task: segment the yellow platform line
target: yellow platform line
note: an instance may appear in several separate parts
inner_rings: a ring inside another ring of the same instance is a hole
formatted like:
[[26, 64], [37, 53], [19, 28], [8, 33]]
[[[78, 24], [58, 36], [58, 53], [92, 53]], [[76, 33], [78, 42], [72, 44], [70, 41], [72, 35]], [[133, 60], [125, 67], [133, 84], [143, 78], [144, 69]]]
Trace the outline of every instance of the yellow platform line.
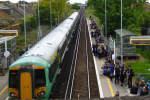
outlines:
[[0, 93], [0, 96], [8, 87], [7, 85]]
[[[110, 82], [109, 78], [107, 77], [108, 84], [111, 92], [112, 97], [114, 97], [114, 93]], [[104, 63], [101, 57], [101, 61], [103, 65]]]

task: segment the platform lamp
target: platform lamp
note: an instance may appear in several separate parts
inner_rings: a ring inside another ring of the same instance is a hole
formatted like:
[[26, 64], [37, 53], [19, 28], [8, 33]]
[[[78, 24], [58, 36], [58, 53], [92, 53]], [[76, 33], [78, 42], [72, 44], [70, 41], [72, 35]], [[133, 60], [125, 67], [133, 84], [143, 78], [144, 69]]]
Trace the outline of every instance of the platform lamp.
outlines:
[[106, 46], [107, 44], [107, 15], [106, 4], [106, 0], [105, 1], [105, 29], [106, 41]]
[[121, 65], [123, 62], [123, 55], [122, 54], [123, 50], [122, 37], [122, 0], [121, 1]]
[[38, 1], [38, 17], [39, 29], [38, 34], [38, 38], [39, 40], [42, 35], [41, 27], [42, 28], [40, 25], [40, 13], [39, 4], [39, 0]]
[[60, 13], [58, 9], [58, 3], [60, 3], [60, 1], [58, 1], [57, 5], [57, 9], [58, 21], [58, 25], [59, 23], [59, 13]]
[[24, 28], [25, 40], [25, 48], [26, 46], [26, 27], [25, 14], [25, 0], [24, 1]]
[[50, 1], [50, 23], [52, 29], [52, 19], [51, 8], [51, 2], [54, 2], [52, 1], [54, 0]]

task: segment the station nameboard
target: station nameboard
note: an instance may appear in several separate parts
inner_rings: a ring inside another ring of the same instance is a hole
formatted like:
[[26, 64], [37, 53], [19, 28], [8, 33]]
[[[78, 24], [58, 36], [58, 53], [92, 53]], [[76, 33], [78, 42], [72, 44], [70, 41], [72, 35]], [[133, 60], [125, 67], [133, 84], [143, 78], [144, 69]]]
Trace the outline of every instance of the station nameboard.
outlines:
[[150, 36], [131, 36], [130, 39], [130, 44], [135, 45], [150, 45]]
[[0, 36], [18, 36], [18, 30], [0, 30]]

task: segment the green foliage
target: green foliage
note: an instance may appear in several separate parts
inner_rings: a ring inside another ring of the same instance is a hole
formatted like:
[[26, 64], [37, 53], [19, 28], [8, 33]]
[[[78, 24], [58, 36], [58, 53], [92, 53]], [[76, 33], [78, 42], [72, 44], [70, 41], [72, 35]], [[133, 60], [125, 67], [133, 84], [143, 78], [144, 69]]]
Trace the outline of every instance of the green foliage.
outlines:
[[[146, 0], [121, 0], [123, 1], [122, 6], [123, 18], [123, 28], [128, 28], [134, 33], [135, 30], [135, 33], [139, 34], [140, 32], [139, 28], [145, 23], [146, 23], [145, 16], [144, 8], [145, 9], [147, 8], [144, 6], [144, 2], [145, 4]], [[121, 1], [119, 0], [106, 0], [107, 12], [107, 30], [108, 34], [114, 35], [113, 34], [115, 29], [120, 29], [121, 27]], [[105, 26], [105, 0], [88, 0], [89, 5], [93, 5], [94, 11], [94, 15], [95, 15], [101, 19], [101, 23]], [[133, 25], [135, 29], [133, 30], [131, 30], [130, 26], [131, 27], [133, 27]], [[149, 18], [148, 13], [147, 11], [147, 13], [146, 18]], [[137, 26], [138, 28], [136, 31]]]
[[145, 58], [149, 60], [150, 60], [150, 52], [144, 47], [146, 46], [138, 46], [140, 47], [136, 48], [136, 53], [139, 53], [140, 54]]
[[[89, 18], [90, 17], [90, 13], [94, 19], [94, 15], [92, 15], [93, 11], [93, 7], [92, 6], [88, 6], [85, 11], [86, 13], [86, 17]], [[100, 24], [100, 19], [99, 18], [95, 16], [95, 22], [97, 23], [98, 27], [102, 26]]]
[[[59, 13], [60, 11], [59, 16], [59, 20], [61, 20], [61, 19], [64, 15], [66, 10], [68, 9], [66, 5], [66, 4], [68, 0], [52, 0], [48, 1], [50, 0], [42, 0], [42, 2], [41, 0], [39, 4], [40, 12], [40, 22], [43, 24], [50, 24], [50, 1], [51, 1], [51, 6], [52, 20], [53, 25], [54, 24], [57, 17], [57, 6], [58, 8]], [[38, 6], [36, 10], [37, 16], [38, 14]], [[38, 19], [38, 16], [37, 17]]]
[[148, 69], [150, 69], [150, 65], [149, 67], [150, 63], [150, 61], [140, 61], [142, 62], [138, 62], [132, 63], [133, 62], [128, 62], [127, 65], [131, 65], [131, 68], [135, 71], [133, 72], [140, 73], [149, 73]]
[[141, 27], [138, 27], [134, 24], [124, 27], [126, 29], [134, 33], [135, 34], [140, 36], [141, 34]]
[[72, 4], [71, 8], [74, 9], [78, 10], [79, 8], [78, 3], [73, 3], [75, 4]]
[[[31, 31], [33, 29], [37, 28], [37, 22], [36, 18], [32, 15], [28, 15], [30, 16], [26, 16], [26, 31]], [[24, 31], [24, 18], [19, 21], [19, 22], [21, 30], [22, 31]]]

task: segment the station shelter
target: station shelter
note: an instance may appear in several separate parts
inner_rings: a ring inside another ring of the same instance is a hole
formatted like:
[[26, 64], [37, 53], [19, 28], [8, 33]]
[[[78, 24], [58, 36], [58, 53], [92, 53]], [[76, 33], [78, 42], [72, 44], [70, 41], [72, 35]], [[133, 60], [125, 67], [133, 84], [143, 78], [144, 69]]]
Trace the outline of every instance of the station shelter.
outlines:
[[122, 38], [121, 35], [121, 29], [114, 30], [116, 33], [116, 45], [117, 53], [117, 57], [121, 57], [121, 37], [122, 39], [122, 48], [123, 52], [122, 50], [122, 55], [126, 57], [136, 56], [136, 46], [135, 45], [131, 45], [130, 42], [130, 36], [137, 36], [137, 35], [128, 30], [124, 29], [122, 29]]

